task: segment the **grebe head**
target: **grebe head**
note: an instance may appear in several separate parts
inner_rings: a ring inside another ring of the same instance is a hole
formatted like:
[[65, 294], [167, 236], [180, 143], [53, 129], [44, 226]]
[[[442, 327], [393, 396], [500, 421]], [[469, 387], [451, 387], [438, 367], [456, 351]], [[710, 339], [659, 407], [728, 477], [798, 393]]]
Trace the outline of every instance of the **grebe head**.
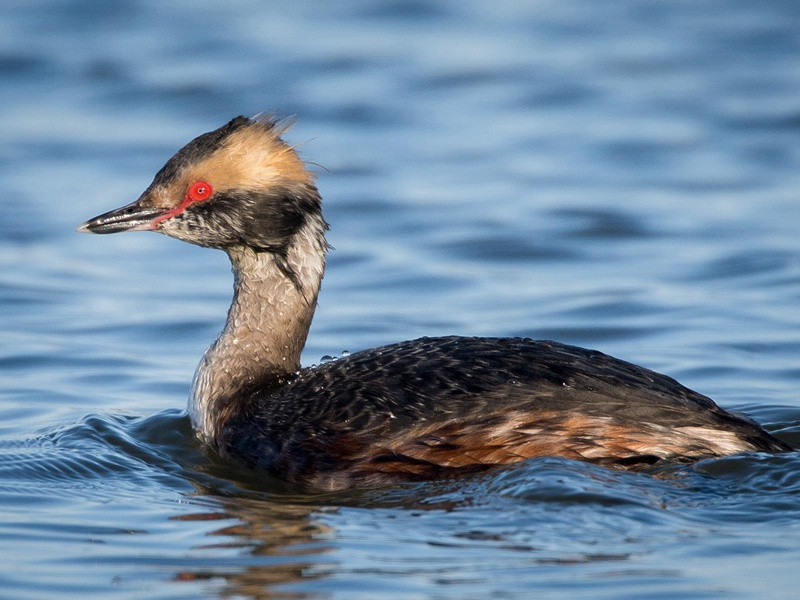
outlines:
[[135, 202], [95, 217], [79, 227], [79, 231], [103, 234], [128, 231], [153, 230], [194, 244], [228, 250], [243, 247], [285, 256], [293, 238], [311, 219], [319, 225], [316, 229], [325, 228], [321, 213], [320, 198], [311, 175], [293, 148], [279, 137], [287, 129], [268, 119], [250, 119], [240, 116], [218, 129], [199, 136], [180, 149], [156, 175], [152, 183]]

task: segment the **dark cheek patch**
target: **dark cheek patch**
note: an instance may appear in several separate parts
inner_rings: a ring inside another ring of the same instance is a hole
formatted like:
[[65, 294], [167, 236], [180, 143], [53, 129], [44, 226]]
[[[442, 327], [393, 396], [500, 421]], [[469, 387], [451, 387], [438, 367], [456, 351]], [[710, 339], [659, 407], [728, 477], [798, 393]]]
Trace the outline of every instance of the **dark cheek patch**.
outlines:
[[[230, 191], [216, 196], [213, 201], [203, 206], [201, 210], [208, 210], [206, 217], [210, 223], [215, 223], [217, 236], [220, 240], [224, 240], [229, 244], [242, 244], [261, 251], [268, 251], [280, 254], [285, 252], [292, 238], [305, 221], [305, 214], [314, 212], [300, 204], [298, 194], [284, 188], [276, 188], [265, 193], [242, 190]], [[312, 195], [316, 193], [315, 188], [309, 188], [305, 193]]]
[[[293, 238], [305, 223], [307, 215], [320, 215], [320, 201], [316, 188], [312, 185], [275, 186], [265, 191], [245, 190], [215, 190], [209, 196], [206, 187], [192, 194], [193, 187], [206, 182], [198, 181], [188, 189], [186, 195], [178, 206], [168, 208], [150, 223], [150, 228], [202, 246], [225, 249], [234, 246], [246, 246], [259, 252], [270, 252], [283, 261]], [[286, 264], [284, 269], [279, 262], [279, 267], [288, 275], [292, 270]]]

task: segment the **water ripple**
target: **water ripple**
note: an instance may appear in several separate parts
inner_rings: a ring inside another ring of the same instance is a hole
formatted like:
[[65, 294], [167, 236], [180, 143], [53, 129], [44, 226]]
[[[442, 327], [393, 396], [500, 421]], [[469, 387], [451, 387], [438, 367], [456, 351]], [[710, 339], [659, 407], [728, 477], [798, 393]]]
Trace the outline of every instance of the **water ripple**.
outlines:
[[232, 290], [224, 255], [152, 235], [78, 237], [73, 228], [87, 217], [135, 199], [179, 144], [233, 116], [270, 111], [299, 120], [287, 137], [317, 168], [334, 246], [306, 356], [311, 363], [322, 356], [427, 334], [531, 335], [590, 346], [665, 372], [757, 420], [794, 447], [800, 447], [800, 380], [798, 144], [798, 3], [713, 0], [703, 3], [630, 0], [561, 3], [413, 2], [277, 2], [268, 10], [258, 3], [43, 1], [8, 3], [0, 13], [0, 96], [4, 109], [0, 115], [0, 319], [3, 345], [0, 354], [0, 587], [4, 598], [155, 598], [254, 597], [341, 598], [755, 598], [796, 596], [800, 494], [798, 454], [736, 456], [631, 475], [564, 460], [537, 460], [473, 477], [323, 495], [299, 495], [280, 482], [230, 464], [196, 442], [182, 407], [197, 359], [222, 324]]

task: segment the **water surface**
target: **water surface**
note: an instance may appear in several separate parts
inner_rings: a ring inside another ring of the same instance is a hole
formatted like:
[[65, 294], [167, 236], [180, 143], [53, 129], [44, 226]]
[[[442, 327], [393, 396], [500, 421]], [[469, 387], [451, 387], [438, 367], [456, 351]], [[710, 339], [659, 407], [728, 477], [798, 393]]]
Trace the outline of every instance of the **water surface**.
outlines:
[[195, 441], [183, 410], [196, 361], [221, 327], [232, 287], [225, 255], [151, 234], [93, 237], [73, 233], [84, 219], [137, 198], [166, 159], [187, 140], [238, 115], [272, 111], [299, 121], [288, 137], [317, 168], [334, 249], [303, 362], [422, 335], [523, 335], [589, 346], [670, 374], [729, 408], [746, 413], [789, 443], [800, 447], [800, 201], [800, 10], [795, 2], [574, 2], [570, 3], [400, 2], [115, 2], [38, 0], [0, 10], [0, 328], [0, 596], [7, 598], [651, 598], [794, 598], [797, 591], [800, 529], [800, 459], [796, 456], [742, 455], [664, 470], [657, 476], [615, 472], [566, 460], [544, 459], [465, 479], [310, 497], [221, 461]]

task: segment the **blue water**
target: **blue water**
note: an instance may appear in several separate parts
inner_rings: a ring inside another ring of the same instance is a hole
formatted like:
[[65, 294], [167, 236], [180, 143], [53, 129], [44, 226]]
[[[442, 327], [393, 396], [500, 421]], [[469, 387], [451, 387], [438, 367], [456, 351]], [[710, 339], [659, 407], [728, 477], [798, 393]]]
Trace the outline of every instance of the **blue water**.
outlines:
[[221, 461], [195, 441], [183, 411], [194, 366], [222, 324], [232, 288], [225, 255], [147, 233], [97, 237], [73, 233], [82, 220], [135, 199], [167, 158], [186, 141], [238, 114], [269, 112], [298, 119], [288, 137], [317, 168], [334, 247], [304, 361], [427, 334], [525, 335], [589, 346], [670, 374], [729, 408], [747, 413], [790, 444], [800, 447], [800, 4], [793, 1], [423, 2], [197, 2], [35, 0], [3, 4], [0, 17], [0, 598], [128, 598], [795, 598], [800, 580], [800, 455], [743, 455], [667, 470], [659, 478], [562, 460], [537, 460], [479, 477], [325, 496], [300, 496]]

